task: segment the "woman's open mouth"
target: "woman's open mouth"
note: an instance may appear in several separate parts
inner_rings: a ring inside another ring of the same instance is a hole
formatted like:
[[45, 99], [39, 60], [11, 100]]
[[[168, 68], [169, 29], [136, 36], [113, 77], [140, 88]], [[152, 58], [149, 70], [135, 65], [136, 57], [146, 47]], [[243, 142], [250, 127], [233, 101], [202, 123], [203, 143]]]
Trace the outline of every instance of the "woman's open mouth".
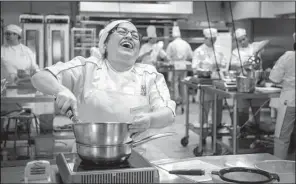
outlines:
[[123, 41], [120, 45], [125, 48], [129, 49], [133, 49], [134, 47], [133, 43], [132, 43], [128, 41]]

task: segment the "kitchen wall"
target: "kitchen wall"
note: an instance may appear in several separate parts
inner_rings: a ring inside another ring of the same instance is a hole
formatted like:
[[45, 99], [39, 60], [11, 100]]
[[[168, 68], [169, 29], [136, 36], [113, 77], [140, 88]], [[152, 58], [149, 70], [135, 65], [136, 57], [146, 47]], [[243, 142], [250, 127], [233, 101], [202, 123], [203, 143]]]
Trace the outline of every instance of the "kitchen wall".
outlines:
[[4, 21], [4, 25], [11, 24], [19, 24], [19, 18], [20, 14], [27, 13], [34, 13], [46, 15], [55, 13], [64, 14], [70, 15], [72, 21], [71, 23], [73, 24], [76, 18], [76, 14], [78, 13], [78, 2], [74, 1], [1, 1], [1, 17]]
[[226, 2], [224, 3], [225, 7], [225, 17], [226, 21], [230, 22], [233, 16], [234, 20], [236, 20], [250, 18], [274, 18], [281, 15], [290, 14], [294, 14], [295, 17], [295, 1], [277, 1], [279, 2], [267, 1], [262, 2], [256, 1], [245, 1], [247, 2], [241, 1], [232, 1], [231, 4], [231, 8], [230, 6], [230, 2]]
[[189, 16], [189, 20], [202, 21], [207, 21], [206, 5], [207, 7], [209, 16], [209, 20], [212, 21], [224, 21], [225, 19], [224, 9], [222, 4], [223, 4], [222, 2], [218, 1], [206, 1], [206, 3], [203, 1], [195, 1], [193, 4], [193, 15], [191, 15]]
[[295, 19], [278, 19], [280, 18], [274, 19], [254, 19], [252, 20], [253, 28], [253, 40], [256, 41], [264, 40], [266, 39], [271, 40], [269, 44], [262, 55], [263, 63], [265, 68], [268, 67], [272, 67], [274, 63], [285, 51], [289, 50], [293, 50], [293, 39], [292, 35], [295, 31]]
[[[272, 67], [277, 60], [285, 51], [293, 49], [293, 40], [292, 35], [295, 30], [295, 19], [271, 18], [252, 18], [248, 19], [245, 19], [234, 21], [234, 25], [235, 29], [240, 28], [245, 28], [250, 42], [268, 40], [271, 42], [267, 46], [262, 54], [263, 68]], [[234, 38], [232, 44], [234, 49], [236, 47], [236, 43]], [[233, 24], [228, 22], [228, 26], [233, 29]]]

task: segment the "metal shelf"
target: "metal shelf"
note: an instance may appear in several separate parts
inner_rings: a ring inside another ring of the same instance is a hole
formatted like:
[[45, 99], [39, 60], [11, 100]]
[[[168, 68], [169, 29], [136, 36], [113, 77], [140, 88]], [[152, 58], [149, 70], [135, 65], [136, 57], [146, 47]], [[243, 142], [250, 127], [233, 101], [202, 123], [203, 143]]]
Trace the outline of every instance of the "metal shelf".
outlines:
[[[92, 28], [79, 28], [75, 27], [71, 29], [71, 56], [72, 58], [78, 55], [76, 51], [78, 50], [82, 51], [79, 54], [80, 56], [87, 57], [88, 51], [91, 47], [95, 47], [97, 45], [96, 36], [96, 29]], [[77, 39], [78, 37], [79, 39], [79, 40]]]

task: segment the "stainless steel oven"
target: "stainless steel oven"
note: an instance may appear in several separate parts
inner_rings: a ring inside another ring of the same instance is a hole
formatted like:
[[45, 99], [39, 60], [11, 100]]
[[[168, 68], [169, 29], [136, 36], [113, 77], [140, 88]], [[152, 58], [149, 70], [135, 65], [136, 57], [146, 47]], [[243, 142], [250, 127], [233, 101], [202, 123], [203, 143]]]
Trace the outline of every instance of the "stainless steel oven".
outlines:
[[48, 15], [45, 17], [46, 29], [46, 49], [47, 61], [46, 66], [50, 66], [55, 64], [60, 61], [65, 62], [69, 61], [70, 49], [69, 47], [70, 43], [69, 38], [70, 40], [70, 17], [66, 15]]
[[22, 35], [23, 33], [23, 38], [22, 40], [24, 45], [28, 46], [35, 54], [36, 56], [36, 62], [40, 68], [44, 68], [44, 61], [45, 63], [44, 54], [44, 16], [42, 15], [28, 14], [21, 14], [19, 18], [19, 21], [23, 30]]

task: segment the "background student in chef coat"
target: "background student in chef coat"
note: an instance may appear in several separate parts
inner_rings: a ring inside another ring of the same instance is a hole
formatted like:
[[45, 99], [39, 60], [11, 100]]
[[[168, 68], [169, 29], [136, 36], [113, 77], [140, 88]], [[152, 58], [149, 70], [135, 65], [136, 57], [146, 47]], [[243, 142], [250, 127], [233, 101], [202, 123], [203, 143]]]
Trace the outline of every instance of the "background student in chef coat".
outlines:
[[[289, 149], [292, 132], [295, 136], [295, 120], [296, 116], [295, 105], [295, 51], [286, 51], [279, 59], [271, 71], [269, 78], [272, 82], [278, 84], [282, 84], [282, 88], [281, 93], [279, 100], [277, 117], [276, 122], [275, 134], [274, 147], [274, 155], [282, 159], [287, 159], [288, 149]], [[294, 141], [294, 145], [291, 145], [294, 149], [296, 146]], [[293, 36], [295, 41], [295, 32]]]
[[163, 49], [163, 42], [157, 42], [157, 37], [156, 30], [155, 26], [149, 25], [146, 30], [148, 39], [148, 42], [142, 45], [140, 50], [139, 52], [139, 56], [137, 60], [137, 62], [142, 62], [140, 63], [146, 64], [155, 65], [158, 59], [158, 58], [165, 59], [166, 59], [167, 56], [164, 50]]
[[[194, 73], [198, 73], [200, 71], [211, 71], [211, 78], [214, 79], [219, 79], [219, 78], [223, 79], [223, 71], [226, 71], [226, 65], [227, 65], [225, 56], [224, 55], [215, 44], [215, 43], [217, 39], [218, 33], [217, 29], [212, 28], [208, 28], [203, 30], [204, 37], [205, 39], [203, 44], [196, 49], [195, 50], [193, 54], [192, 65], [192, 67], [194, 71]], [[213, 101], [213, 96], [208, 94], [205, 94], [203, 108], [204, 108], [205, 116], [203, 117], [208, 117], [209, 110], [210, 110], [212, 99]], [[222, 117], [222, 100], [218, 100], [218, 118], [217, 122], [221, 123]], [[216, 70], [219, 69], [219, 71]]]
[[[259, 48], [262, 48], [269, 42], [266, 40], [260, 42], [256, 42], [250, 43], [247, 36], [246, 31], [245, 29], [238, 28], [235, 32], [235, 38], [237, 42], [239, 48], [235, 48], [232, 53], [231, 59], [229, 65], [229, 70], [234, 70], [238, 72], [242, 72], [241, 66], [243, 66], [250, 58], [256, 56], [257, 54], [260, 58], [260, 52], [258, 52]], [[238, 103], [238, 109], [239, 125], [241, 126], [246, 122], [249, 120], [249, 109], [250, 105], [254, 114], [258, 111], [260, 107], [264, 102], [266, 100], [261, 100], [255, 99], [257, 100], [251, 100], [251, 106], [249, 100], [239, 100]], [[260, 119], [260, 110], [255, 117], [255, 121], [259, 123]], [[262, 71], [262, 63], [261, 63], [258, 68], [254, 68], [257, 70]], [[246, 127], [251, 127], [251, 126], [250, 122]], [[246, 130], [247, 129], [243, 128], [242, 131]]]
[[[181, 33], [179, 27], [175, 24], [173, 27], [172, 31], [172, 35], [174, 39], [173, 41], [168, 44], [166, 51], [168, 58], [172, 63], [181, 62], [191, 62], [192, 58], [192, 51], [191, 47], [188, 42], [187, 42], [181, 38]], [[175, 95], [174, 99], [179, 103], [185, 100], [185, 93], [184, 89], [179, 86], [181, 80], [187, 77], [187, 72], [181, 71], [175, 71], [175, 75], [173, 79], [174, 81], [174, 89]], [[181, 90], [178, 89], [181, 88]]]
[[[21, 43], [22, 30], [19, 26], [11, 24], [11, 25], [6, 26], [4, 31], [5, 35], [6, 42], [1, 47], [1, 79], [5, 78], [10, 83], [20, 82], [21, 81], [26, 82], [30, 82], [30, 77], [40, 69], [36, 63], [36, 57], [30, 48], [26, 46]], [[15, 110], [19, 110], [20, 108], [19, 106], [23, 107], [28, 107], [34, 111], [36, 105], [32, 103], [28, 104], [1, 104], [1, 113], [5, 114]], [[31, 124], [35, 126], [35, 122]], [[2, 124], [6, 124], [6, 122]], [[36, 131], [31, 131], [34, 132]]]
[[5, 35], [6, 43], [1, 46], [1, 79], [6, 78], [9, 82], [13, 82], [18, 78], [27, 78], [34, 74], [39, 68], [37, 64], [36, 63], [36, 57], [35, 55], [30, 48], [26, 46], [21, 43], [22, 30], [19, 26], [11, 24], [5, 27], [5, 32], [4, 30]]

